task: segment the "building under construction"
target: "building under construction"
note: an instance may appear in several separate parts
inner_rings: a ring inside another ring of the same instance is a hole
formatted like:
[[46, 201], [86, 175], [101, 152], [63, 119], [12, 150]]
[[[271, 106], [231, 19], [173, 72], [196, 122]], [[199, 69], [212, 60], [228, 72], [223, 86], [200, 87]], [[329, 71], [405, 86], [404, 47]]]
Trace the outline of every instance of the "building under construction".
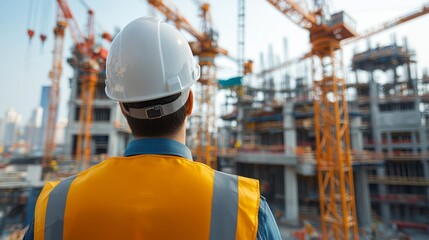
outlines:
[[[352, 60], [352, 80], [347, 82], [347, 95], [349, 107], [350, 130], [358, 223], [360, 228], [370, 231], [376, 222], [393, 223], [399, 228], [410, 228], [429, 231], [429, 195], [428, 114], [429, 104], [428, 73], [419, 76], [414, 58], [415, 53], [408, 49], [406, 41], [401, 45], [395, 43], [384, 47], [368, 48], [365, 52], [355, 53]], [[259, 179], [261, 186], [261, 193], [268, 199], [276, 218], [289, 224], [295, 224], [307, 220], [317, 225], [320, 218], [320, 203], [315, 155], [314, 109], [307, 63], [303, 62], [296, 67], [298, 71], [288, 68], [272, 73], [262, 74], [259, 80], [252, 79], [251, 84], [226, 89], [228, 97], [223, 108], [223, 126], [220, 130], [220, 167], [234, 170], [237, 174]], [[267, 66], [261, 66], [267, 69], [277, 64], [270, 50]], [[236, 90], [243, 87], [245, 94], [241, 95]], [[378, 81], [378, 77], [385, 78], [384, 82]]]
[[[91, 136], [92, 140], [90, 145], [91, 155], [95, 159], [102, 160], [109, 156], [113, 156], [122, 155], [127, 145], [130, 138], [130, 131], [117, 103], [109, 99], [105, 93], [105, 84], [106, 72], [104, 67], [98, 75], [98, 79], [95, 85], [93, 105], [93, 114], [91, 124]], [[82, 125], [83, 123], [80, 118], [80, 113], [83, 104], [82, 97], [82, 86], [84, 71], [82, 72], [83, 58], [78, 51], [73, 51], [73, 55], [68, 60], [69, 65], [74, 69], [74, 75], [70, 80], [70, 93], [68, 123], [65, 139], [65, 156], [76, 156], [78, 137], [81, 132]]]

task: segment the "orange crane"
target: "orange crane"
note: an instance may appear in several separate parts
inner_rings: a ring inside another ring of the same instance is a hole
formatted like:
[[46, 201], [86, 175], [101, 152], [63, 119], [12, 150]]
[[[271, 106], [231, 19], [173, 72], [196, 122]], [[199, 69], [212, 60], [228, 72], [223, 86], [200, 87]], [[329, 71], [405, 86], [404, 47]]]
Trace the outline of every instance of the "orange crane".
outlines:
[[[393, 19], [388, 20], [373, 27], [362, 32], [363, 33], [358, 33], [356, 37], [351, 38], [341, 41], [341, 46], [345, 46], [359, 40], [364, 39], [376, 34], [392, 28], [404, 23], [408, 22], [417, 18], [425, 15], [429, 13], [429, 2], [420, 7], [397, 17]], [[255, 74], [255, 76], [260, 77], [264, 75], [287, 67], [309, 58], [313, 55], [310, 52], [302, 56], [288, 60], [278, 65]]]
[[[79, 121], [82, 127], [81, 132], [78, 137], [77, 152], [77, 160], [83, 160], [88, 163], [91, 152], [91, 137], [90, 128], [92, 120], [92, 107], [95, 89], [95, 85], [98, 79], [98, 74], [100, 70], [98, 59], [106, 57], [106, 51], [102, 49], [96, 52], [93, 50], [95, 40], [94, 33], [94, 13], [90, 8], [88, 11], [88, 34], [85, 36], [80, 29], [73, 15], [67, 0], [57, 0], [58, 9], [57, 12], [57, 22], [54, 31], [55, 38], [54, 40], [53, 63], [52, 69], [49, 74], [51, 81], [51, 89], [49, 97], [49, 103], [47, 125], [45, 139], [44, 159], [43, 163], [44, 167], [49, 166], [50, 161], [54, 159], [55, 141], [55, 130], [59, 100], [60, 79], [62, 72], [62, 64], [64, 39], [65, 29], [68, 27], [75, 45], [76, 49], [83, 59], [81, 67], [82, 72], [82, 85], [81, 96], [82, 106], [80, 112]], [[107, 34], [103, 34], [103, 37], [111, 37]], [[82, 148], [82, 141], [85, 143]]]
[[45, 144], [44, 149], [43, 168], [45, 169], [49, 167], [51, 162], [54, 158], [55, 143], [56, 123], [58, 111], [59, 100], [60, 84], [60, 80], [62, 72], [62, 65], [64, 38], [65, 30], [68, 24], [65, 19], [63, 12], [57, 10], [57, 20], [56, 25], [54, 29], [54, 40], [53, 59], [53, 63], [51, 71], [49, 73], [49, 77], [51, 80], [51, 88], [49, 93], [48, 110], [48, 114], [46, 127], [45, 132]]
[[82, 71], [81, 78], [81, 96], [80, 94], [81, 103], [79, 113], [79, 120], [80, 130], [77, 137], [76, 150], [76, 158], [77, 162], [83, 161], [84, 165], [83, 168], [87, 168], [90, 160], [91, 152], [91, 144], [92, 140], [91, 133], [91, 128], [93, 116], [93, 103], [96, 84], [98, 80], [98, 75], [100, 71], [100, 67], [91, 51], [94, 45], [94, 24], [93, 11], [89, 8], [88, 13], [87, 30], [88, 28], [87, 44], [88, 52], [84, 54], [79, 51], [83, 58], [83, 61], [80, 67]]
[[290, 0], [266, 0], [299, 26], [309, 31], [311, 47], [312, 75], [314, 79], [313, 96], [317, 164], [318, 176], [322, 233], [323, 239], [359, 239], [354, 192], [353, 173], [351, 159], [348, 113], [347, 104], [345, 96], [346, 84], [343, 77], [342, 55], [340, 41], [356, 36], [351, 19], [343, 12], [338, 13], [328, 16], [323, 1], [315, 1], [315, 10], [309, 11], [303, 3]]
[[196, 111], [198, 111], [195, 115], [199, 117], [199, 121], [197, 122], [196, 131], [195, 147], [193, 149], [197, 161], [202, 162], [214, 168], [217, 166], [217, 141], [216, 136], [217, 132], [216, 125], [216, 116], [215, 101], [217, 89], [215, 58], [218, 54], [227, 55], [228, 52], [224, 49], [219, 47], [217, 43], [218, 34], [214, 31], [210, 13], [210, 6], [208, 2], [197, 1], [200, 7], [201, 27], [201, 31], [199, 31], [190, 24], [189, 21], [178, 12], [169, 6], [162, 0], [148, 0], [148, 3], [164, 15], [175, 24], [178, 29], [183, 29], [194, 37], [196, 41], [190, 43], [193, 54], [199, 57], [199, 64], [201, 67], [201, 76], [196, 87], [195, 97], [197, 106]]
[[343, 78], [342, 45], [367, 37], [398, 25], [429, 13], [429, 7], [427, 3], [417, 10], [386, 22], [361, 34], [357, 34], [353, 28], [354, 22], [344, 11], [330, 15], [327, 11], [327, 6], [324, 1], [315, 1], [315, 9], [309, 10], [303, 2], [288, 0], [266, 0], [297, 25], [309, 31], [310, 35], [311, 51], [300, 58], [295, 59], [263, 72], [262, 74], [276, 70], [307, 58], [312, 58], [312, 75], [314, 79], [313, 96], [315, 129], [316, 137], [316, 149], [318, 176], [321, 217], [322, 239], [359, 239], [354, 193], [353, 176], [351, 158], [347, 103], [345, 98], [346, 84]]

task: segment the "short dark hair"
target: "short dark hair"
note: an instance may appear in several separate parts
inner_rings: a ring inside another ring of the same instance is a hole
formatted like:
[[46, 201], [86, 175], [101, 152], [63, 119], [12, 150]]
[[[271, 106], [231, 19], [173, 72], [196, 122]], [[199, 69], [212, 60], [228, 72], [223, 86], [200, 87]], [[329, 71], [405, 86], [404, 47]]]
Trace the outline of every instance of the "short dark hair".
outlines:
[[[143, 137], [159, 137], [174, 134], [178, 131], [183, 124], [186, 117], [186, 108], [188, 100], [179, 110], [171, 114], [155, 119], [138, 119], [125, 114], [127, 121], [134, 136]], [[153, 100], [139, 102], [127, 103], [121, 103], [126, 110], [129, 111], [129, 108], [143, 108], [158, 105], [170, 103], [172, 102], [181, 96], [181, 92], [173, 95]]]

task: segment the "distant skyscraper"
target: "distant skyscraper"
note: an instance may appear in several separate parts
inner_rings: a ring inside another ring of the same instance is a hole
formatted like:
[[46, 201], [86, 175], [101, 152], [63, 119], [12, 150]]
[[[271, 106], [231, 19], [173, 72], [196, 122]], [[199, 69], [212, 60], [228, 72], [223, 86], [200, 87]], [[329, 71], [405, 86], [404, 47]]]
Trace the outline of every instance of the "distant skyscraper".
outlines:
[[65, 119], [61, 119], [57, 122], [56, 135], [55, 140], [57, 145], [57, 149], [59, 146], [63, 146], [65, 143], [65, 130], [67, 126], [68, 121], [67, 118], [63, 118]]
[[4, 136], [5, 120], [6, 119], [0, 118], [0, 146], [4, 145], [3, 144]]
[[42, 150], [44, 149], [45, 133], [46, 124], [47, 124], [48, 115], [49, 101], [49, 97], [51, 86], [42, 86], [42, 91], [40, 105], [43, 110], [43, 112], [41, 126], [39, 135], [41, 140], [41, 144]]
[[25, 127], [25, 133], [24, 137], [25, 141], [28, 145], [30, 150], [40, 150], [42, 147], [43, 140], [41, 137], [41, 129], [42, 121], [43, 109], [40, 107], [36, 107], [33, 111], [31, 117], [28, 121]]
[[39, 127], [41, 127], [42, 123], [43, 113], [43, 108], [39, 106], [34, 109], [33, 110], [32, 115], [30, 120], [34, 126]]
[[8, 147], [17, 142], [18, 139], [19, 125], [21, 121], [21, 115], [17, 113], [14, 109], [12, 109], [8, 111], [6, 115], [4, 132], [3, 141], [4, 145]]

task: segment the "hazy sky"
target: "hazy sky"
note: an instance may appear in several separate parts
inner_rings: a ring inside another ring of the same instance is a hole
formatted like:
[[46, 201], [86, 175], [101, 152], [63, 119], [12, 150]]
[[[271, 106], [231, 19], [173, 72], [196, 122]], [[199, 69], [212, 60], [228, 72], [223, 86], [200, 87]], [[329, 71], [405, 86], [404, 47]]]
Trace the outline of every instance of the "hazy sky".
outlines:
[[[14, 108], [23, 115], [24, 123], [29, 118], [32, 109], [40, 105], [41, 86], [50, 84], [48, 73], [52, 64], [53, 35], [52, 30], [55, 23], [55, 0], [0, 0], [0, 68], [1, 72], [0, 79], [0, 117], [4, 117], [5, 112], [10, 108]], [[289, 44], [289, 57], [296, 57], [306, 52], [309, 48], [307, 32], [296, 26], [264, 0], [246, 0], [247, 4], [246, 23], [246, 55], [258, 65], [260, 51], [267, 52], [268, 44], [273, 44], [275, 53], [283, 58], [283, 37], [287, 37]], [[409, 1], [399, 0], [361, 0], [357, 1], [329, 0], [332, 13], [343, 9], [357, 21], [357, 28], [359, 32], [365, 29], [421, 6], [426, 1], [420, 0]], [[94, 9], [96, 20], [103, 29], [113, 32], [116, 27], [122, 27], [131, 20], [149, 13], [146, 0], [123, 0], [119, 1], [93, 0], [87, 0], [88, 4]], [[409, 46], [416, 51], [419, 70], [429, 67], [429, 15], [428, 15], [372, 37], [373, 44], [386, 44], [391, 42], [392, 33], [396, 33], [399, 44], [407, 35]], [[227, 49], [235, 56], [236, 52], [236, 22], [237, 16], [236, 1], [230, 0], [212, 0], [212, 17], [220, 35], [219, 45]], [[69, 31], [66, 35], [64, 54], [64, 70], [61, 81], [61, 95], [60, 118], [67, 117], [69, 93], [69, 80], [72, 76], [72, 69], [65, 61], [70, 55], [70, 50], [72, 43]], [[199, 26], [197, 9], [193, 0], [172, 0], [179, 10], [197, 27]], [[36, 35], [30, 46], [27, 35], [29, 6], [31, 2], [39, 2], [40, 6], [39, 16], [35, 24]], [[71, 8], [83, 31], [86, 20], [86, 11], [79, 1], [69, 0]], [[221, 69], [217, 76], [221, 78], [235, 75], [234, 63], [224, 58], [219, 61]], [[354, 47], [364, 51], [366, 44], [364, 40], [345, 48], [344, 57], [346, 66], [350, 65], [350, 58]], [[48, 39], [42, 48], [38, 35], [44, 28], [48, 32]]]

